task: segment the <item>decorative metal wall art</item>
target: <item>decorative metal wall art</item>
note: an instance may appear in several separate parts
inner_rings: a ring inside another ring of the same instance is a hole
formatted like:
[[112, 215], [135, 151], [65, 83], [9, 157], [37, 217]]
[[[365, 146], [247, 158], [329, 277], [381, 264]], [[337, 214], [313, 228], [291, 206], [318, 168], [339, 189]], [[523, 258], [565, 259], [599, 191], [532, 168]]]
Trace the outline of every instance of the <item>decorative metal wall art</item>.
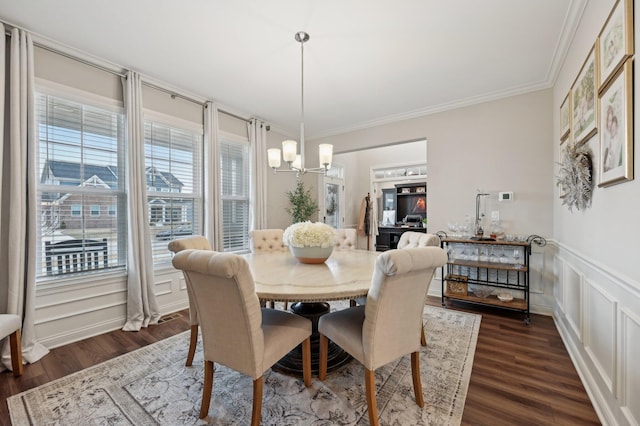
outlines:
[[562, 200], [562, 204], [567, 205], [571, 212], [574, 206], [578, 210], [584, 210], [590, 206], [592, 197], [593, 183], [592, 177], [593, 171], [593, 166], [591, 154], [585, 145], [579, 146], [574, 143], [568, 143], [563, 150], [563, 158], [557, 178], [556, 184], [560, 189], [560, 197]]

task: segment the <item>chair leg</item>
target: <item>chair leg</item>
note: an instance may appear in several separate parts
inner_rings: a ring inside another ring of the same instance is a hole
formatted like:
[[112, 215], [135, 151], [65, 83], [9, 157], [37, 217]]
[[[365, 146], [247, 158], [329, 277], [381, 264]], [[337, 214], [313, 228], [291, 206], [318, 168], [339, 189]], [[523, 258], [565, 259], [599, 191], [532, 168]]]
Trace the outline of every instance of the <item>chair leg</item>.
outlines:
[[365, 375], [366, 397], [368, 409], [369, 417], [369, 422], [371, 426], [378, 426], [378, 422], [377, 407], [375, 391], [375, 370], [370, 370], [365, 368]]
[[199, 418], [204, 419], [208, 414], [212, 392], [214, 369], [214, 365], [212, 361], [205, 360], [204, 367], [204, 377], [203, 394]]
[[261, 410], [263, 387], [263, 377], [261, 376], [253, 381], [253, 406], [251, 424], [253, 426], [259, 426], [261, 421]]
[[424, 347], [428, 346], [427, 345], [426, 338], [424, 330], [424, 324], [421, 323], [421, 345]]
[[288, 310], [288, 302], [285, 301], [284, 304], [284, 309], [285, 311]]
[[420, 365], [419, 360], [420, 352], [416, 351], [411, 354], [411, 363], [413, 383], [415, 399], [418, 406], [422, 408], [424, 407], [424, 401], [422, 391], [421, 379], [420, 374]]
[[190, 341], [186, 363], [185, 366], [191, 366], [193, 361], [197, 343], [198, 331], [199, 326], [197, 324], [191, 325], [190, 334]]
[[10, 344], [12, 364], [13, 374], [15, 376], [21, 376], [23, 373], [22, 350], [21, 347], [21, 330], [19, 329], [10, 335]]
[[275, 303], [272, 299], [270, 302], [269, 300], [269, 306], [272, 310], [275, 306]]
[[353, 299], [352, 299], [348, 302], [350, 303], [350, 307], [355, 307], [356, 305], [356, 301]]
[[311, 354], [310, 337], [309, 337], [302, 342], [303, 377], [306, 388], [307, 387], [311, 386], [311, 378], [312, 374], [311, 369]]
[[319, 340], [320, 350], [319, 367], [318, 376], [321, 381], [323, 381], [326, 379], [328, 356], [328, 341], [327, 337], [320, 333], [320, 342]]

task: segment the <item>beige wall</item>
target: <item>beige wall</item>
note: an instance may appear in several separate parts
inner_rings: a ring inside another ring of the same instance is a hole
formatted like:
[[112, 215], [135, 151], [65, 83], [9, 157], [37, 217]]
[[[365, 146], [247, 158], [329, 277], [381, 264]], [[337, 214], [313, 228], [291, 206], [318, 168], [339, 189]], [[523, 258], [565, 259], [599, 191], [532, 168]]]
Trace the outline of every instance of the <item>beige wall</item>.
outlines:
[[[640, 271], [635, 263], [638, 258], [638, 241], [640, 237], [640, 225], [637, 220], [640, 209], [640, 179], [604, 188], [597, 187], [599, 175], [595, 166], [593, 199], [591, 207], [583, 212], [570, 212], [566, 206], [561, 205], [557, 192], [554, 197], [554, 233], [558, 239], [568, 246], [581, 251], [587, 256], [633, 279], [636, 283], [640, 282]], [[583, 15], [581, 23], [562, 68], [553, 92], [554, 130], [554, 160], [560, 161], [559, 128], [559, 107], [574, 81], [613, 5], [614, 0], [603, 0], [596, 2], [590, 2]], [[599, 137], [597, 133], [588, 144], [593, 154], [594, 165], [597, 165], [600, 157], [599, 146]], [[637, 176], [640, 167], [639, 156], [640, 147], [636, 143], [634, 161]], [[639, 100], [638, 73], [636, 65], [635, 74], [635, 98]], [[635, 112], [633, 121], [637, 133], [640, 123], [639, 114]], [[636, 28], [635, 37], [636, 53], [640, 47], [640, 35]], [[557, 173], [557, 167], [553, 170]]]
[[[547, 237], [552, 237], [553, 172], [552, 153], [552, 90], [544, 90], [395, 123], [307, 142], [307, 152], [316, 152], [318, 143], [332, 143], [337, 153], [384, 145], [396, 142], [425, 138], [427, 142], [428, 164], [428, 214], [430, 231], [446, 230], [448, 221], [462, 221], [466, 214], [475, 217], [475, 195], [478, 188], [492, 192], [485, 208], [487, 212], [498, 209], [507, 231], [525, 234], [535, 233]], [[497, 191], [514, 191], [515, 197], [512, 203], [497, 203]]]

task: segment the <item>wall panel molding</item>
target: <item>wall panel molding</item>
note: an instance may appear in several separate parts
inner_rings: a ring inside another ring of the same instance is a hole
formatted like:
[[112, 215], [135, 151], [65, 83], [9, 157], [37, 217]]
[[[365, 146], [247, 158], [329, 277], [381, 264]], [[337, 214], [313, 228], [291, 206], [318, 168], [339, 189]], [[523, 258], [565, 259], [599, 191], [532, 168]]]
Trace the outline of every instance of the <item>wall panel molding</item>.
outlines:
[[619, 354], [619, 367], [618, 371], [619, 381], [619, 392], [622, 412], [629, 424], [640, 424], [640, 381], [640, 377], [637, 370], [638, 366], [638, 358], [640, 354], [640, 317], [637, 312], [632, 312], [626, 309], [621, 309], [620, 314], [621, 318], [620, 323], [620, 341], [622, 342]]
[[584, 287], [585, 291], [584, 312], [584, 343], [585, 349], [601, 378], [606, 384], [609, 390], [613, 395], [617, 395], [616, 385], [616, 364], [617, 342], [616, 336], [617, 326], [616, 322], [617, 316], [617, 302], [603, 288], [586, 279]]
[[640, 293], [638, 283], [601, 265], [568, 246], [560, 244], [553, 263], [559, 271], [555, 291], [554, 321], [598, 415], [602, 423], [608, 425], [640, 425], [640, 371], [640, 318]]

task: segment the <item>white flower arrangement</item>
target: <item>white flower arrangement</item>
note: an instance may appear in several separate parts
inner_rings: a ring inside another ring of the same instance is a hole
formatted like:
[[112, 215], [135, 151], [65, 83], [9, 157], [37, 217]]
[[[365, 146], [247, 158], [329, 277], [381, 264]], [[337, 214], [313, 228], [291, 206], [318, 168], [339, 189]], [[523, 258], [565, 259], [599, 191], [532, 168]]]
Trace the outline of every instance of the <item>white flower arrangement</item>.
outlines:
[[289, 246], [298, 247], [320, 247], [325, 248], [334, 246], [337, 238], [337, 231], [332, 227], [326, 224], [319, 222], [314, 223], [307, 221], [293, 224], [284, 230], [283, 239], [285, 244]]

